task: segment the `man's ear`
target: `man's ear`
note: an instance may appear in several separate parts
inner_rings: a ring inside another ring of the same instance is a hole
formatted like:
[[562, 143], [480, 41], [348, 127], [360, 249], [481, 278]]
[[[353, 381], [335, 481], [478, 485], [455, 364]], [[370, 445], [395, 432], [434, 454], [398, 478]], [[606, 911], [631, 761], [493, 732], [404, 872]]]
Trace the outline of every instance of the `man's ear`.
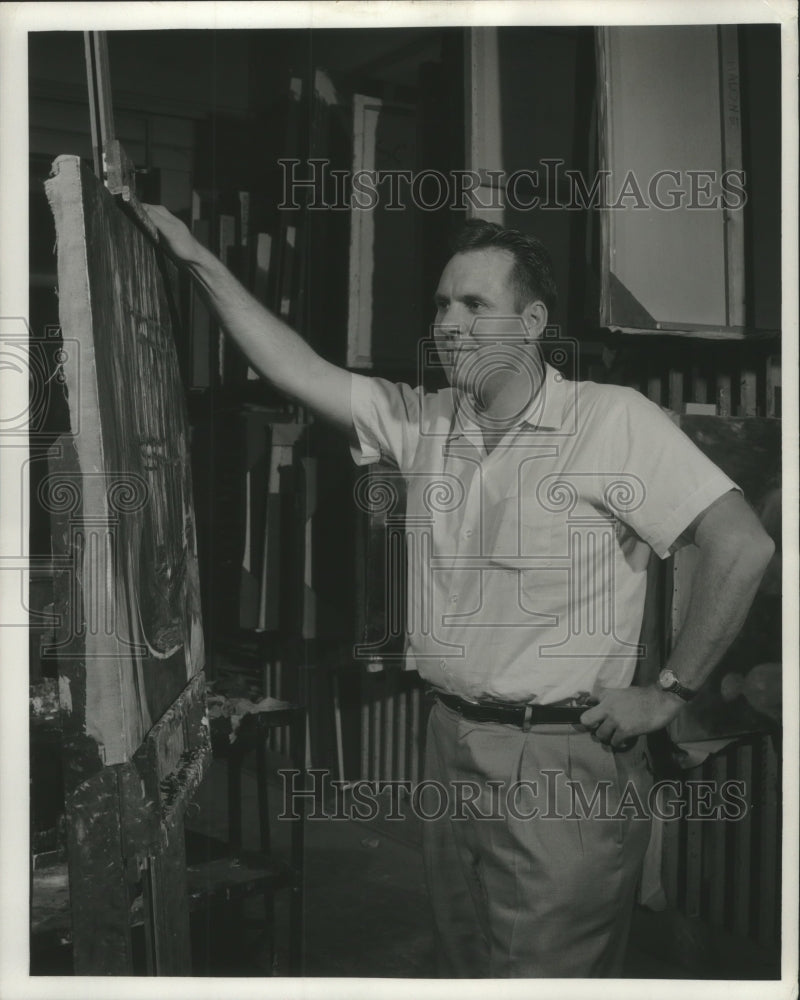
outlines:
[[522, 317], [526, 330], [526, 341], [531, 342], [540, 339], [547, 324], [548, 316], [547, 309], [543, 302], [536, 300], [532, 300], [525, 308], [522, 313]]

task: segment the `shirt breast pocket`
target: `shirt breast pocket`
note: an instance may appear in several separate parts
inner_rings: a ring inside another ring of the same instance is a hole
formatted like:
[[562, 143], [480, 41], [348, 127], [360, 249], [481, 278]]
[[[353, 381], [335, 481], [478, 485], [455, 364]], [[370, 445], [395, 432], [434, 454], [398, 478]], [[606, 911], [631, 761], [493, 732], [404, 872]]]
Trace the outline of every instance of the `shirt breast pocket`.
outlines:
[[484, 540], [484, 553], [490, 564], [503, 568], [522, 570], [548, 565], [557, 557], [567, 555], [567, 535], [564, 517], [542, 509], [535, 499], [512, 494], [489, 506], [486, 514]]

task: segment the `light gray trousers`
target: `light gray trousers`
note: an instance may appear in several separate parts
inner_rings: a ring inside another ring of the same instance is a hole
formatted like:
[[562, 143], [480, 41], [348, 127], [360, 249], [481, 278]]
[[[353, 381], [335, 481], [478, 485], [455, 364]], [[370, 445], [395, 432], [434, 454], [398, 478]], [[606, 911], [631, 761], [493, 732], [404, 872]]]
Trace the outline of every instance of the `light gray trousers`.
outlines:
[[[418, 803], [425, 819], [423, 829], [425, 867], [437, 934], [441, 975], [449, 978], [562, 977], [618, 976], [621, 972], [637, 884], [651, 829], [646, 798], [653, 782], [642, 739], [625, 752], [613, 752], [580, 728], [567, 725], [533, 727], [528, 733], [509, 725], [469, 721], [437, 701], [430, 715], [426, 750], [426, 784]], [[442, 786], [446, 791], [447, 811], [442, 813]]]

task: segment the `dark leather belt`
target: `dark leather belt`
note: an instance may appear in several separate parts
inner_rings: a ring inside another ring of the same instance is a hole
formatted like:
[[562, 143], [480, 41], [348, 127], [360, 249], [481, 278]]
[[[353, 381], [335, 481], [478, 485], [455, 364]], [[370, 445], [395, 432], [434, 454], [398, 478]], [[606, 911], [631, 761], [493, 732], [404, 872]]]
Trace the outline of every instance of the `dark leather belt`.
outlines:
[[470, 702], [451, 694], [435, 691], [435, 697], [444, 705], [468, 719], [481, 722], [491, 722], [514, 725], [526, 730], [533, 725], [560, 724], [580, 725], [580, 717], [590, 706], [574, 706], [526, 705], [479, 704]]

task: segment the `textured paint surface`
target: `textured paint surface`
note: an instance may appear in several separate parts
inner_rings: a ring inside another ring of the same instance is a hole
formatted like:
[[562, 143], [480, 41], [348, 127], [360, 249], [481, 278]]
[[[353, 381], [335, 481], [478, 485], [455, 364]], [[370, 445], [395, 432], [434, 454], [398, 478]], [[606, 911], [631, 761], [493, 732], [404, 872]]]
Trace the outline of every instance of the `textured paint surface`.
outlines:
[[[71, 683], [73, 707], [85, 732], [102, 748], [105, 764], [128, 761], [148, 730], [203, 665], [197, 559], [184, 398], [173, 339], [169, 304], [155, 248], [76, 157], [59, 157], [46, 190], [56, 221], [61, 326], [65, 342], [74, 345], [64, 361], [72, 434], [61, 439], [61, 459], [55, 461], [48, 485], [51, 511], [58, 514], [60, 530], [53, 532], [61, 552], [72, 560], [72, 570], [60, 588], [62, 620], [69, 623], [68, 634], [62, 634], [63, 673]], [[53, 504], [63, 493], [70, 503]]]

